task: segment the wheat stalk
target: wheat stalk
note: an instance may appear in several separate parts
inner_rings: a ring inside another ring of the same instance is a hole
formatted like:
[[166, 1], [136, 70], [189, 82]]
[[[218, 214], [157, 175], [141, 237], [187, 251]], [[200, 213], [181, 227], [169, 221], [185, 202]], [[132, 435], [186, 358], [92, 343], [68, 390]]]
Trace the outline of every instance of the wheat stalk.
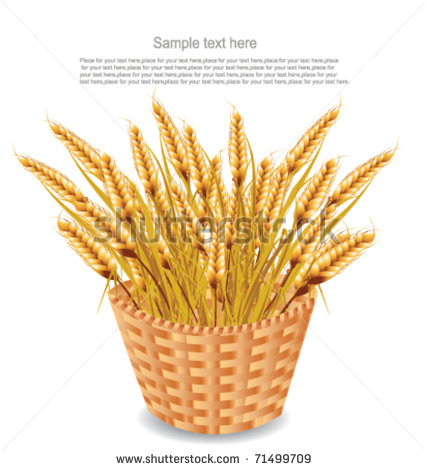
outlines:
[[153, 99], [152, 104], [153, 113], [156, 119], [161, 137], [165, 145], [169, 157], [176, 171], [189, 183], [190, 170], [185, 145], [177, 128], [169, 115], [161, 103]]
[[229, 135], [228, 151], [231, 173], [234, 181], [238, 187], [244, 182], [249, 164], [247, 144], [245, 130], [244, 132], [243, 120], [239, 112], [235, 109], [234, 109], [231, 117]]
[[176, 208], [178, 213], [181, 214], [187, 215], [186, 206], [186, 197], [181, 187], [174, 181], [173, 180], [170, 184], [171, 193], [172, 195], [175, 207]]
[[117, 266], [115, 261], [108, 249], [102, 244], [98, 242], [89, 234], [74, 223], [63, 219], [58, 219], [57, 223], [60, 234], [66, 239], [69, 244], [90, 267], [96, 272], [107, 279], [111, 278], [117, 270]]
[[135, 167], [142, 183], [145, 191], [149, 195], [154, 196], [155, 193], [158, 186], [158, 171], [154, 164], [151, 153], [143, 137], [141, 130], [134, 124], [130, 122], [129, 131], [130, 143]]
[[195, 186], [198, 193], [205, 197], [206, 197], [209, 184], [209, 175], [204, 154], [195, 132], [193, 128], [188, 124], [186, 124], [183, 129], [183, 134], [190, 168], [191, 178]]
[[234, 221], [237, 215], [237, 205], [240, 199], [239, 195], [240, 193], [239, 188], [233, 180], [231, 192], [228, 202], [227, 209], [227, 216], [226, 221], [224, 225], [224, 233], [227, 249], [231, 249], [235, 236], [235, 232]]
[[286, 157], [286, 161], [289, 173], [292, 174], [296, 173], [302, 166], [310, 160], [316, 150], [325, 138], [330, 129], [337, 119], [340, 109], [339, 107], [334, 107], [325, 114], [308, 129], [293, 148], [289, 151]]
[[309, 181], [296, 202], [294, 221], [297, 225], [302, 221], [312, 218], [318, 211], [325, 200], [328, 194], [335, 177], [338, 170], [338, 159], [331, 159], [323, 164], [320, 169]]
[[286, 161], [280, 164], [271, 178], [271, 186], [264, 212], [265, 215], [268, 220], [265, 224], [267, 231], [270, 231], [274, 222], [277, 218], [283, 205], [286, 194], [290, 184], [289, 174]]
[[160, 184], [158, 176], [158, 171], [154, 163], [151, 152], [147, 145], [139, 128], [134, 124], [130, 122], [129, 131], [130, 141], [134, 163], [136, 169], [142, 183], [145, 191], [149, 199], [153, 199], [157, 205], [162, 215], [165, 215], [169, 208], [165, 192], [164, 191]]
[[225, 244], [220, 242], [217, 231], [216, 230], [211, 233], [212, 240], [208, 245], [207, 253], [208, 257], [206, 277], [211, 287], [215, 289], [217, 285], [223, 277], [225, 272]]
[[[210, 174], [210, 179], [207, 198], [209, 206], [213, 211], [216, 217], [217, 224], [221, 215], [224, 216], [228, 213], [228, 202], [229, 196], [225, 186], [222, 174], [222, 160], [219, 153], [212, 158], [209, 176]], [[223, 212], [221, 210], [220, 198], [222, 200]]]
[[249, 164], [247, 144], [246, 136], [243, 125], [243, 119], [238, 111], [234, 109], [230, 120], [229, 139], [228, 151], [230, 168], [233, 180], [231, 193], [228, 199], [227, 212], [227, 216], [229, 220], [225, 223], [225, 237], [227, 249], [230, 249], [234, 239], [235, 231], [233, 223], [239, 212], [238, 206], [241, 202], [241, 187], [245, 179]]
[[271, 157], [267, 157], [262, 160], [258, 166], [256, 175], [255, 194], [255, 207], [254, 216], [256, 217], [263, 212], [269, 196], [270, 190], [270, 185], [271, 177], [273, 170], [273, 165]]
[[170, 269], [170, 262], [169, 264], [170, 256], [170, 250], [162, 236], [156, 244], [161, 264], [165, 269]]
[[346, 202], [354, 196], [374, 178], [382, 168], [384, 168], [391, 160], [395, 152], [395, 149], [391, 150], [387, 150], [375, 156], [356, 168], [345, 177], [333, 192], [328, 201], [329, 206], [335, 205], [337, 206]]
[[143, 291], [146, 291], [146, 284], [141, 272], [140, 264], [138, 260], [134, 258], [127, 258], [126, 260], [131, 270], [132, 275], [135, 281], [137, 287]]
[[100, 156], [99, 152], [82, 139], [75, 134], [70, 130], [66, 128], [59, 123], [54, 121], [48, 120], [48, 123], [53, 133], [64, 145], [70, 153], [72, 155], [93, 175], [102, 180], [103, 177], [99, 162]]
[[354, 235], [346, 237], [344, 240], [318, 256], [311, 267], [309, 275], [309, 284], [318, 284], [330, 279], [341, 272], [353, 262], [368, 248], [372, 245], [376, 234], [372, 231], [360, 232]]
[[104, 184], [110, 200], [114, 208], [124, 209], [120, 217], [135, 216], [136, 212], [140, 212], [140, 206], [138, 201], [134, 196], [133, 192], [129, 184], [115, 163], [112, 157], [105, 153], [102, 153], [100, 160], [100, 167], [101, 167], [104, 179]]
[[82, 210], [86, 210], [86, 203], [87, 199], [76, 185], [64, 175], [60, 172], [39, 161], [36, 160], [22, 154], [15, 154], [22, 166], [36, 177], [40, 182], [48, 187], [64, 200], [72, 203], [79, 202], [83, 204]]
[[375, 231], [367, 231], [354, 234], [345, 233], [339, 236], [337, 245], [331, 241], [312, 258], [305, 262], [295, 279], [295, 285], [298, 290], [305, 285], [322, 283], [330, 279], [341, 272], [359, 257], [372, 245], [375, 235]]
[[200, 236], [200, 228], [199, 220], [194, 211], [192, 207], [184, 193], [183, 189], [179, 185], [172, 181], [170, 185], [172, 196], [177, 210], [180, 215], [185, 217], [187, 234], [189, 234], [192, 240], [193, 245], [199, 249], [199, 250], [204, 251], [204, 247], [201, 243]]
[[191, 233], [196, 234], [197, 228], [197, 217], [194, 211], [192, 206], [189, 202], [181, 186], [176, 183], [173, 180], [170, 185], [171, 191], [173, 197], [174, 203], [180, 215], [184, 215], [186, 219], [188, 229]]

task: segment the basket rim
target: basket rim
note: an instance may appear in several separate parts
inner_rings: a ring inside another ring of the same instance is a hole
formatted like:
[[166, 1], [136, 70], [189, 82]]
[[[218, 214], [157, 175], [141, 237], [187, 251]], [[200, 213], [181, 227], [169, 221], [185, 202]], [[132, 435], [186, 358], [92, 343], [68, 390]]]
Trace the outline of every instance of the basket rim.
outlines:
[[[125, 291], [122, 286], [118, 285], [111, 288], [108, 292], [108, 296], [112, 307], [117, 307], [124, 313], [138, 320], [144, 321], [158, 328], [170, 331], [179, 332], [197, 335], [228, 335], [255, 330], [267, 327], [275, 323], [279, 323], [284, 321], [291, 316], [300, 314], [300, 308], [313, 309], [317, 295], [317, 290], [311, 295], [307, 293], [303, 295], [294, 300], [286, 311], [278, 315], [255, 322], [238, 325], [212, 327], [208, 326], [189, 325], [159, 318], [152, 315], [144, 310], [140, 310], [125, 301], [120, 299], [119, 295]], [[127, 286], [131, 285], [131, 281], [127, 281], [123, 284]]]

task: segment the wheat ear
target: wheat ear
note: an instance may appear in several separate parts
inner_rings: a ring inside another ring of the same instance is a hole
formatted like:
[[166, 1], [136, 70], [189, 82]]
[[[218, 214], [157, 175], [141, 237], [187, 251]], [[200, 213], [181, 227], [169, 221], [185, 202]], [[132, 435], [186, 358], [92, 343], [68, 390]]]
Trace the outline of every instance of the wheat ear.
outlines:
[[158, 171], [154, 163], [151, 152], [147, 145], [139, 128], [134, 124], [130, 122], [129, 131], [130, 141], [134, 163], [136, 169], [145, 191], [148, 197], [154, 200], [162, 214], [165, 214], [169, 208], [169, 205], [164, 191], [160, 184], [158, 176]]
[[333, 217], [334, 212], [330, 212], [325, 216], [325, 212], [323, 212], [315, 219], [310, 221], [301, 234], [298, 228], [298, 241], [291, 255], [291, 266], [294, 266], [298, 263], [303, 263], [309, 258], [320, 242], [321, 230], [323, 227], [329, 223], [330, 217]]
[[274, 222], [277, 218], [283, 205], [286, 194], [290, 184], [288, 169], [286, 161], [281, 163], [272, 176], [270, 182], [271, 187], [265, 207], [264, 212], [265, 215], [268, 220], [265, 224], [267, 231], [270, 231]]
[[184, 142], [177, 128], [169, 115], [161, 103], [153, 99], [152, 104], [153, 113], [158, 125], [159, 130], [162, 140], [165, 145], [167, 153], [176, 171], [189, 183], [190, 170]]
[[75, 208], [79, 214], [87, 219], [92, 224], [97, 223], [99, 227], [108, 228], [112, 235], [116, 237], [112, 239], [111, 246], [117, 251], [123, 253], [134, 251], [135, 245], [131, 238], [131, 234], [125, 227], [121, 227], [120, 238], [117, 239], [116, 228], [116, 222], [114, 218], [108, 211], [92, 202], [89, 198], [85, 197], [78, 187], [62, 173], [41, 162], [26, 156], [16, 154], [19, 161], [24, 168], [31, 173], [46, 187], [57, 195], [63, 200], [74, 205]]
[[237, 206], [239, 198], [239, 189], [234, 181], [232, 184], [231, 192], [227, 207], [227, 216], [226, 221], [224, 225], [224, 235], [227, 249], [231, 249], [234, 240], [235, 234], [234, 220], [235, 220], [237, 212]]
[[333, 192], [328, 201], [328, 205], [339, 205], [344, 203], [354, 196], [374, 178], [382, 168], [384, 168], [391, 160], [395, 152], [395, 149], [391, 150], [387, 150], [375, 156], [356, 168], [344, 178]]
[[169, 265], [170, 256], [170, 252], [169, 248], [163, 238], [164, 237], [160, 237], [159, 241], [158, 241], [156, 246], [158, 251], [161, 264], [165, 269], [170, 269], [170, 263]]
[[339, 107], [334, 107], [325, 114], [308, 129], [293, 148], [287, 153], [286, 160], [289, 173], [292, 174], [296, 173], [303, 165], [309, 161], [314, 154], [316, 150], [325, 138], [330, 129], [337, 119], [340, 109]]
[[372, 231], [366, 231], [353, 234], [343, 234], [337, 244], [330, 242], [324, 248], [320, 250], [320, 253], [305, 262], [295, 280], [295, 285], [298, 289], [305, 284], [320, 284], [330, 279], [341, 272], [366, 251], [373, 243], [376, 234]]
[[228, 151], [230, 168], [233, 180], [231, 193], [228, 200], [227, 213], [227, 220], [225, 224], [225, 239], [227, 248], [230, 249], [235, 235], [235, 229], [232, 221], [236, 218], [239, 212], [239, 207], [241, 196], [241, 187], [245, 179], [247, 172], [249, 163], [246, 137], [243, 124], [243, 119], [238, 111], [234, 109], [232, 114], [230, 123]]
[[57, 194], [62, 199], [71, 203], [82, 203], [82, 209], [86, 210], [86, 203], [87, 199], [75, 184], [59, 171], [41, 162], [21, 154], [15, 154], [22, 166], [36, 177], [39, 181]]
[[183, 134], [189, 163], [192, 182], [193, 182], [198, 193], [205, 197], [206, 197], [209, 184], [209, 175], [204, 153], [193, 128], [189, 124], [185, 124], [183, 130]]
[[[214, 212], [216, 219], [227, 214], [227, 208], [229, 196], [227, 191], [225, 187], [224, 181], [222, 175], [222, 160], [219, 154], [216, 154], [212, 159], [211, 163], [210, 174], [210, 179], [207, 198], [209, 206]], [[225, 213], [221, 214], [220, 205], [220, 196], [222, 201], [224, 212]]]
[[211, 286], [215, 289], [217, 285], [223, 277], [225, 272], [225, 244], [220, 242], [217, 231], [213, 231], [211, 235], [212, 239], [208, 246], [208, 262], [207, 266], [206, 275], [208, 281]]
[[194, 230], [197, 222], [197, 217], [182, 188], [182, 187], [174, 182], [172, 182], [170, 186], [174, 202], [179, 213], [184, 215], [191, 224]]
[[323, 237], [326, 235], [325, 230], [333, 220], [338, 207], [357, 195], [378, 173], [383, 168], [390, 162], [396, 150], [392, 150], [387, 150], [370, 159], [356, 168], [351, 172], [340, 182], [327, 201], [319, 216], [304, 231], [302, 235], [303, 240], [298, 244], [292, 254], [291, 265], [298, 263], [305, 262], [316, 248]]
[[64, 145], [71, 154], [93, 175], [103, 181], [103, 177], [99, 162], [100, 156], [99, 152], [82, 139], [75, 134], [70, 130], [66, 128], [57, 122], [48, 120], [48, 123], [53, 133]]
[[140, 265], [138, 260], [134, 258], [127, 258], [126, 260], [131, 270], [132, 274], [133, 277], [138, 288], [144, 291], [146, 291], [146, 284], [144, 279], [141, 273]]
[[198, 248], [203, 250], [202, 246], [198, 240], [199, 232], [198, 219], [181, 186], [172, 181], [170, 185], [172, 195], [174, 203], [179, 215], [184, 216], [186, 221], [186, 228], [187, 232], [192, 238], [193, 244]]
[[273, 165], [271, 157], [267, 157], [262, 160], [258, 166], [256, 175], [255, 190], [255, 209], [254, 213], [255, 217], [259, 214], [263, 212], [269, 196], [271, 176], [273, 171]]
[[244, 129], [243, 120], [239, 112], [235, 108], [231, 117], [229, 135], [228, 153], [229, 155], [230, 167], [233, 179], [237, 186], [239, 186], [244, 182], [246, 175], [249, 163], [246, 136]]
[[100, 159], [100, 164], [104, 178], [104, 185], [112, 204], [114, 208], [121, 208], [125, 212], [120, 215], [124, 217], [129, 216], [134, 216], [136, 212], [134, 211], [140, 211], [140, 207], [137, 199], [135, 198], [132, 190], [125, 178], [115, 163], [112, 157], [105, 153], [103, 153]]
[[337, 245], [332, 247], [327, 251], [316, 258], [310, 270], [309, 279], [309, 284], [319, 284], [333, 277], [341, 272], [361, 255], [365, 250], [371, 246], [375, 238], [375, 234], [372, 230], [365, 232], [360, 232], [346, 239]]
[[309, 181], [296, 202], [295, 213], [295, 223], [298, 225], [301, 221], [311, 219], [318, 211], [328, 195], [330, 189], [338, 170], [338, 159], [331, 159], [323, 164], [320, 169]]
[[99, 274], [107, 279], [112, 277], [117, 270], [117, 266], [115, 261], [108, 249], [102, 244], [98, 242], [89, 234], [74, 223], [63, 219], [58, 219], [57, 223], [60, 234], [66, 239], [69, 244], [92, 269]]

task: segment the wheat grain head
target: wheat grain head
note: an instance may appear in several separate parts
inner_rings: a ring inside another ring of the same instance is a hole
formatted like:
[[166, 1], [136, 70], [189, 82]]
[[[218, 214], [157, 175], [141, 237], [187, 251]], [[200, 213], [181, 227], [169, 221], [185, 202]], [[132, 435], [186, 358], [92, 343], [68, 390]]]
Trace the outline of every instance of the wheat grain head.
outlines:
[[195, 186], [198, 193], [205, 197], [206, 197], [209, 184], [209, 175], [204, 154], [196, 134], [193, 128], [189, 124], [185, 124], [183, 130], [184, 140], [190, 168], [191, 178]]
[[314, 154], [316, 150], [325, 138], [330, 129], [337, 119], [340, 111], [340, 107], [334, 107], [326, 113], [308, 129], [293, 148], [287, 153], [286, 160], [289, 173], [292, 174], [296, 173], [303, 165], [309, 161]]
[[153, 98], [152, 105], [153, 113], [158, 125], [160, 134], [166, 148], [167, 153], [176, 171], [188, 182], [190, 174], [190, 168], [184, 142], [178, 130], [173, 121], [161, 103], [154, 99]]
[[256, 175], [255, 190], [255, 208], [254, 215], [255, 217], [259, 214], [263, 212], [269, 196], [270, 190], [270, 185], [271, 177], [273, 170], [273, 163], [270, 156], [263, 159], [258, 166]]
[[310, 219], [317, 213], [327, 196], [338, 170], [338, 159], [331, 159], [323, 164], [320, 169], [309, 181], [296, 202], [295, 213], [295, 223], [298, 225], [301, 221]]
[[207, 268], [206, 273], [206, 277], [211, 287], [216, 288], [217, 284], [220, 282], [224, 275], [225, 271], [225, 247], [224, 243], [220, 242], [217, 231], [213, 231], [211, 235], [212, 239], [208, 246], [207, 254], [208, 256]]
[[235, 184], [239, 187], [244, 182], [246, 175], [249, 163], [246, 136], [244, 129], [243, 119], [238, 111], [234, 109], [231, 117], [229, 133], [229, 139], [228, 150], [231, 173]]
[[387, 150], [375, 156], [356, 168], [343, 179], [333, 192], [328, 201], [328, 205], [339, 205], [344, 203], [354, 196], [374, 178], [382, 168], [383, 168], [391, 161], [396, 149]]
[[59, 123], [54, 121], [48, 120], [48, 123], [53, 133], [64, 145], [70, 153], [72, 155], [93, 175], [102, 181], [103, 177], [99, 162], [100, 156], [99, 152], [82, 139], [75, 134], [70, 130], [63, 126]]
[[268, 220], [265, 225], [267, 230], [270, 231], [272, 227], [272, 224], [279, 215], [285, 199], [286, 194], [290, 184], [289, 174], [286, 162], [284, 160], [275, 171], [271, 178], [271, 186], [264, 212]]
[[67, 220], [59, 218], [57, 223], [60, 234], [66, 239], [69, 244], [90, 267], [96, 272], [107, 279], [112, 277], [117, 270], [117, 264], [106, 246], [98, 242], [89, 234], [83, 230], [76, 224]]

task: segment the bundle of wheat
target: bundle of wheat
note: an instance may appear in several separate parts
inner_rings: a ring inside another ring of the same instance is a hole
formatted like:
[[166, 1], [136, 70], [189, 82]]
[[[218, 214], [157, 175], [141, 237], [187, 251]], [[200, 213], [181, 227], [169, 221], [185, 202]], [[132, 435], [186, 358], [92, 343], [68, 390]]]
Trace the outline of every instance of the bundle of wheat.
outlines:
[[[94, 148], [59, 123], [48, 121], [52, 132], [65, 146], [79, 169], [106, 208], [94, 203], [73, 183], [60, 172], [24, 155], [17, 155], [20, 163], [39, 180], [73, 221], [58, 219], [59, 232], [91, 268], [110, 282], [120, 283], [138, 309], [143, 306], [152, 316], [196, 326], [229, 326], [262, 320], [286, 308], [296, 296], [308, 293], [343, 270], [372, 245], [375, 234], [371, 231], [333, 233], [336, 227], [361, 196], [374, 177], [393, 157], [395, 150], [384, 151], [355, 169], [331, 191], [339, 166], [339, 158], [329, 159], [310, 177], [325, 138], [338, 117], [340, 108], [334, 107], [312, 125], [274, 169], [272, 157], [268, 155], [256, 166], [241, 114], [233, 107], [230, 122], [228, 152], [232, 181], [230, 192], [226, 189], [222, 174], [222, 159], [219, 153], [210, 159], [200, 143], [193, 128], [186, 122], [181, 133], [160, 102], [153, 99], [152, 105], [161, 140], [161, 159], [157, 158], [145, 141], [141, 130], [134, 123], [129, 123], [129, 136], [134, 163], [144, 191], [122, 173], [111, 156]], [[292, 224], [285, 228], [283, 221], [293, 207]], [[303, 175], [295, 178], [303, 168]]]

